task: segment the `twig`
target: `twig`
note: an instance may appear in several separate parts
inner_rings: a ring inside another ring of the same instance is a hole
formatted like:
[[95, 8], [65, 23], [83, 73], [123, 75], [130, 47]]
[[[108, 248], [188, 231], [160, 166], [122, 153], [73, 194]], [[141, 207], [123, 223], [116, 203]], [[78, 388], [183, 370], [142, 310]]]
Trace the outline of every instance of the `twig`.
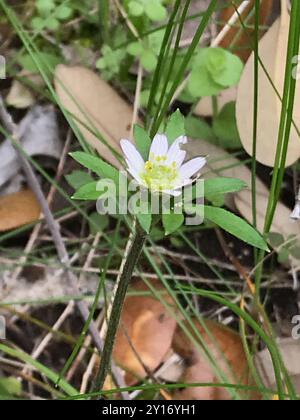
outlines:
[[[28, 160], [22, 155], [17, 146], [16, 149], [23, 170], [26, 176], [28, 184], [36, 196], [42, 210], [58, 254], [61, 263], [65, 268], [69, 285], [73, 293], [79, 294], [79, 291], [77, 287], [77, 279], [73, 272], [69, 270], [70, 260], [64, 243], [60, 233], [59, 226], [56, 222], [50, 209], [37, 178]], [[10, 115], [6, 110], [2, 97], [0, 96], [0, 119], [3, 123], [5, 128], [11, 135], [11, 139], [14, 146], [19, 144], [19, 137], [18, 128], [13, 121]], [[103, 347], [103, 343], [93, 320], [89, 324], [89, 330], [95, 345], [99, 352], [101, 353]], [[89, 317], [89, 309], [87, 305], [84, 301], [77, 301], [76, 305], [85, 323]], [[123, 380], [119, 370], [113, 367], [115, 377], [119, 386], [123, 386]]]

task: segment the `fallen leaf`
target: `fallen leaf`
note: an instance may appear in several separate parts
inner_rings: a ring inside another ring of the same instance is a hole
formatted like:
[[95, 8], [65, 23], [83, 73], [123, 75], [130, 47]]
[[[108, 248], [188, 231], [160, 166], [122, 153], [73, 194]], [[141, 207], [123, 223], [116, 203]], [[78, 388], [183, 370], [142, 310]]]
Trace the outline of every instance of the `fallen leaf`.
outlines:
[[11, 106], [20, 109], [27, 108], [31, 106], [35, 103], [35, 99], [34, 96], [28, 87], [27, 87], [23, 84], [17, 80], [14, 80], [11, 87], [9, 92], [6, 98], [6, 102], [8, 106]]
[[[205, 320], [205, 327], [195, 319], [193, 323], [201, 335], [207, 350], [214, 361], [216, 368], [226, 376], [226, 382], [239, 385], [250, 385], [248, 366], [241, 339], [239, 335], [234, 331], [216, 322], [209, 320]], [[184, 373], [179, 382], [187, 384], [190, 383], [219, 383], [224, 381], [218, 375], [211, 363], [205, 355], [204, 351], [198, 350], [179, 325], [175, 332], [172, 345], [174, 351], [184, 359], [186, 366]], [[188, 387], [176, 392], [173, 398], [179, 400], [227, 400], [232, 398], [227, 388], [208, 386], [210, 387]], [[185, 326], [199, 343], [199, 340], [187, 322], [185, 320]]]
[[[7, 105], [20, 109], [28, 108], [36, 103], [36, 98], [33, 90], [24, 83], [18, 79], [14, 79], [12, 85], [6, 98]], [[19, 78], [24, 78], [34, 85], [40, 88], [44, 86], [44, 82], [42, 78], [39, 74], [34, 74], [24, 70], [18, 74]]]
[[[274, 86], [282, 98], [285, 75], [285, 60], [288, 42], [290, 17], [286, 6], [287, 2], [282, 2], [283, 7], [281, 16], [264, 36], [259, 43], [259, 54], [264, 67], [259, 66], [259, 82], [257, 134], [257, 146], [256, 157], [259, 162], [270, 167], [274, 166], [277, 145], [281, 111], [281, 102], [276, 93]], [[253, 144], [254, 84], [254, 54], [252, 54], [245, 67], [238, 89], [236, 112], [237, 122], [242, 144], [248, 154], [252, 155]], [[292, 165], [300, 156], [300, 146], [299, 137], [294, 126], [292, 124], [286, 160], [286, 166]], [[300, 85], [298, 85], [296, 91], [294, 111], [293, 117], [297, 127], [300, 127]], [[274, 85], [271, 84], [269, 79], [271, 79]], [[293, 70], [296, 70], [297, 64]], [[264, 72], [265, 67], [267, 74]]]
[[[288, 374], [290, 375], [291, 379], [294, 384], [296, 392], [300, 395], [300, 362], [299, 364], [300, 356], [300, 341], [292, 338], [281, 338], [277, 340], [277, 345], [280, 352]], [[273, 365], [269, 351], [266, 348], [255, 356], [255, 363], [259, 373], [265, 385], [270, 388], [276, 388], [276, 382]]]
[[[68, 67], [64, 65], [60, 65], [56, 67], [55, 76], [55, 88], [62, 104], [69, 112], [75, 116], [74, 123], [76, 123], [87, 143], [97, 150], [101, 157], [117, 167], [120, 167], [120, 163], [110, 149], [111, 148], [117, 152], [121, 151], [119, 141], [123, 138], [130, 137], [130, 129], [132, 118], [132, 109], [107, 82], [103, 81], [97, 74], [86, 68], [78, 66], [72, 67]], [[85, 127], [91, 127], [92, 131], [101, 133], [110, 148], [105, 144], [94, 134]]]
[[[19, 130], [22, 134], [21, 139], [21, 145], [25, 153], [30, 156], [43, 155], [59, 159], [62, 151], [62, 144], [59, 138], [58, 128], [55, 111], [52, 106], [37, 106], [31, 109], [20, 123], [19, 126]], [[0, 165], [0, 188], [8, 181], [18, 173], [20, 169], [20, 164], [17, 153], [12, 145], [10, 139], [6, 139], [0, 146], [0, 154], [1, 158]]]
[[3, 232], [8, 230], [17, 228], [35, 221], [39, 218], [41, 211], [40, 206], [35, 196], [32, 191], [28, 190], [23, 190], [16, 193], [2, 197], [0, 197], [0, 231]]
[[[144, 378], [147, 374], [143, 366], [136, 356], [135, 351], [148, 370], [152, 372], [160, 365], [170, 348], [174, 331], [176, 327], [176, 322], [170, 315], [162, 303], [153, 296], [127, 296], [124, 305], [121, 318], [121, 323], [117, 335], [113, 353], [113, 357], [117, 364], [121, 366], [126, 372], [125, 380], [128, 385], [135, 383], [137, 378]], [[173, 301], [164, 290], [161, 284], [157, 281], [153, 281], [151, 284], [158, 292], [162, 293], [166, 303], [172, 305]], [[133, 290], [139, 292], [151, 292], [144, 282], [140, 281], [134, 285]], [[131, 345], [130, 345], [127, 337], [130, 338]], [[135, 350], [133, 352], [131, 344]]]
[[[203, 174], [204, 178], [211, 178], [217, 175], [241, 179], [249, 186], [249, 189], [245, 189], [235, 194], [228, 197], [230, 201], [225, 202], [232, 208], [234, 204], [242, 215], [251, 223], [252, 221], [252, 194], [250, 189], [251, 183], [251, 171], [240, 161], [236, 158], [232, 156], [224, 150], [216, 146], [202, 140], [194, 140], [190, 139], [188, 143], [184, 148], [188, 151], [188, 157], [191, 158], [201, 155], [208, 155], [208, 162], [207, 166], [203, 168]], [[290, 218], [291, 210], [282, 203], [280, 201], [277, 206], [271, 230], [280, 233], [285, 237], [291, 234], [295, 235], [300, 232], [300, 227], [298, 223], [293, 223]], [[256, 178], [257, 217], [257, 226], [259, 231], [263, 232], [265, 213], [266, 213], [269, 191], [260, 179]]]

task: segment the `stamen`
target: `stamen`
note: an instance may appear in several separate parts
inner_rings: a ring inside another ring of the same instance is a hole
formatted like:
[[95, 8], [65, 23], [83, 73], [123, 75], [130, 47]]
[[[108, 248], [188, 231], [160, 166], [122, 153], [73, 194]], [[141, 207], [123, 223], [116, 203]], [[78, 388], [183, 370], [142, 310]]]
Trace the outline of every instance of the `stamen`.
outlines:
[[155, 156], [154, 160], [145, 162], [144, 171], [141, 176], [144, 181], [149, 188], [155, 191], [159, 191], [171, 189], [175, 188], [179, 178], [179, 173], [177, 167], [176, 162], [174, 162], [170, 165], [162, 164], [167, 160], [167, 156]]

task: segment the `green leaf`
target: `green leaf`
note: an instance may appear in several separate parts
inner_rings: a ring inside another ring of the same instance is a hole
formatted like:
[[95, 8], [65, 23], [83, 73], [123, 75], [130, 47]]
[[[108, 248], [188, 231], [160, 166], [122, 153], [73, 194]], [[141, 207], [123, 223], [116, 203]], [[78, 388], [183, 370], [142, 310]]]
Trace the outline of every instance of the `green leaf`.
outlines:
[[268, 247], [266, 243], [260, 234], [250, 225], [244, 220], [230, 212], [224, 209], [215, 207], [208, 206], [204, 206], [205, 215], [205, 219], [209, 220], [219, 226], [226, 231], [247, 243], [253, 246], [263, 250], [268, 251]]
[[59, 25], [60, 25], [58, 20], [54, 17], [49, 17], [45, 22], [47, 28], [52, 31], [56, 31], [59, 27]]
[[191, 95], [195, 98], [210, 96], [215, 96], [219, 94], [224, 88], [220, 85], [214, 82], [204, 65], [200, 67], [196, 67], [192, 69], [190, 77], [188, 83], [188, 90]]
[[55, 16], [60, 20], [66, 20], [70, 18], [72, 16], [73, 10], [69, 7], [65, 5], [62, 5], [58, 7], [55, 12]]
[[190, 116], [185, 119], [185, 126], [186, 134], [187, 136], [195, 139], [199, 139], [208, 141], [215, 140], [215, 135], [212, 128], [207, 122], [202, 119], [191, 116]]
[[79, 151], [79, 152], [70, 153], [71, 157], [78, 162], [83, 166], [89, 169], [98, 175], [102, 178], [107, 178], [112, 179], [117, 186], [119, 183], [119, 173], [117, 169], [105, 162], [100, 158], [89, 154], [84, 152]]
[[176, 214], [175, 213], [165, 214], [163, 213], [162, 219], [164, 228], [165, 230], [165, 234], [168, 235], [175, 232], [176, 231], [181, 227], [184, 222], [185, 219], [183, 214], [182, 213]]
[[[199, 196], [199, 188], [197, 192], [196, 186], [192, 186], [192, 199], [201, 198], [203, 195], [210, 200], [216, 200], [218, 196], [224, 196], [224, 194], [236, 192], [241, 191], [249, 186], [243, 181], [239, 179], [234, 178], [220, 177], [202, 180], [204, 184], [202, 193], [202, 196]], [[186, 202], [190, 198], [187, 193], [187, 197]]]
[[[208, 56], [207, 67], [213, 80], [218, 84], [226, 88], [236, 85], [239, 81], [243, 70], [243, 63], [239, 57], [233, 54], [226, 50], [218, 48], [210, 48]], [[215, 59], [215, 55], [219, 55], [222, 50], [223, 60], [223, 68], [216, 67]]]
[[[223, 72], [226, 68], [227, 61], [226, 50], [225, 50], [221, 48], [207, 48], [205, 51], [205, 64], [207, 69], [212, 76], [217, 75], [215, 76], [222, 74]], [[219, 84], [222, 84], [217, 81], [215, 81]]]
[[168, 141], [170, 145], [179, 137], [183, 135], [185, 135], [185, 119], [183, 115], [181, 113], [179, 109], [177, 109], [171, 116], [167, 124], [166, 131], [166, 135], [168, 139]]
[[226, 103], [220, 112], [213, 122], [213, 132], [221, 141], [218, 142], [222, 147], [227, 148], [239, 148], [241, 145], [241, 143], [236, 121], [236, 106], [235, 102]]
[[200, 97], [218, 95], [222, 90], [235, 85], [239, 82], [243, 68], [243, 63], [238, 57], [221, 48], [201, 48], [193, 61], [191, 73], [188, 84], [188, 89], [191, 95], [195, 97]]
[[220, 207], [224, 206], [225, 202], [225, 195], [223, 194], [218, 194], [216, 195], [210, 195], [206, 196], [206, 198], [212, 205], [216, 207]]
[[277, 258], [279, 263], [284, 263], [288, 261], [289, 259], [290, 251], [286, 248], [281, 248]]
[[129, 15], [134, 16], [141, 16], [144, 12], [144, 8], [143, 6], [140, 2], [136, 1], [130, 1], [128, 5], [129, 13]]
[[76, 170], [71, 173], [65, 176], [66, 179], [69, 184], [76, 190], [83, 186], [84, 185], [93, 181], [93, 179], [87, 172], [79, 170]]
[[291, 248], [290, 251], [291, 255], [298, 260], [300, 260], [300, 248], [299, 246], [295, 246]]
[[94, 181], [84, 185], [77, 190], [72, 197], [72, 199], [77, 200], [89, 200], [96, 201], [101, 196], [103, 192], [99, 191], [97, 191], [97, 186], [99, 181]]
[[38, 53], [32, 53], [32, 56], [28, 54], [24, 54], [17, 58], [18, 64], [24, 69], [32, 73], [40, 73], [36, 65], [34, 60], [39, 62], [44, 72], [52, 78], [52, 72], [57, 65], [63, 62], [62, 58], [53, 54], [42, 52]]
[[93, 212], [89, 217], [89, 224], [90, 232], [92, 235], [96, 235], [98, 233], [103, 231], [108, 227], [109, 223], [109, 218], [107, 215], [103, 215], [96, 212]]
[[139, 56], [141, 55], [143, 51], [143, 47], [142, 43], [137, 41], [138, 42], [133, 42], [128, 45], [127, 50], [128, 53], [133, 56]]
[[52, 0], [37, 0], [36, 3], [36, 7], [40, 15], [41, 15], [44, 17], [51, 13], [54, 9], [55, 7], [55, 2]]
[[[48, 368], [44, 365], [37, 361], [26, 353], [20, 350], [12, 348], [0, 342], [0, 349], [1, 353], [4, 353], [12, 357], [20, 360], [33, 367], [38, 372], [48, 378], [51, 382], [55, 384], [59, 378], [59, 377], [53, 370]], [[79, 391], [74, 388], [67, 382], [61, 377], [60, 384], [60, 388], [69, 396], [73, 396], [78, 395]]]
[[276, 248], [282, 245], [285, 241], [285, 240], [282, 234], [275, 232], [270, 232], [268, 235], [268, 239], [272, 247]]
[[150, 233], [152, 221], [152, 213], [146, 214], [137, 213], [136, 216], [140, 225], [142, 228], [146, 233]]
[[149, 100], [150, 94], [150, 90], [148, 89], [146, 89], [142, 91], [140, 95], [140, 103], [142, 107], [146, 108]]
[[134, 136], [137, 147], [142, 156], [145, 161], [148, 160], [150, 147], [151, 145], [151, 141], [150, 137], [146, 131], [141, 127], [139, 125], [135, 125], [134, 128]]
[[0, 379], [0, 391], [1, 397], [8, 396], [6, 397], [13, 396], [20, 396], [22, 391], [22, 386], [21, 381], [20, 381], [13, 377], [3, 377], [1, 378]]
[[160, 21], [165, 19], [167, 15], [165, 7], [161, 4], [159, 0], [147, 0], [145, 6], [145, 12], [149, 18], [153, 21]]
[[40, 17], [35, 17], [31, 20], [31, 24], [32, 28], [38, 31], [42, 30], [45, 26], [45, 20]]
[[143, 49], [143, 50], [140, 57], [142, 66], [148, 71], [150, 72], [154, 70], [157, 64], [157, 58], [153, 51], [149, 49]]
[[214, 196], [222, 194], [237, 192], [249, 187], [248, 186], [247, 183], [239, 179], [233, 178], [222, 177], [213, 178], [204, 180], [204, 193], [205, 197], [210, 196]]

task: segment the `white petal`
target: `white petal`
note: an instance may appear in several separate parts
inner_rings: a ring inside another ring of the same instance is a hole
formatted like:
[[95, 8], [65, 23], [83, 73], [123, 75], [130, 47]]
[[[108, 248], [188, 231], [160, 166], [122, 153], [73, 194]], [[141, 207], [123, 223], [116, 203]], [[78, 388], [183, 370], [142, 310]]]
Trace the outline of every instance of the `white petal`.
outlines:
[[176, 161], [177, 156], [184, 150], [181, 150], [180, 145], [183, 144], [187, 143], [187, 138], [184, 136], [178, 137], [171, 146], [168, 152], [168, 156], [167, 163], [170, 164], [175, 161]]
[[167, 155], [168, 149], [168, 141], [166, 136], [162, 134], [156, 134], [152, 142], [150, 149], [149, 160], [151, 160], [151, 157], [152, 155], [157, 156], [163, 156]]
[[185, 159], [187, 152], [182, 150], [175, 156], [174, 162], [175, 161], [178, 169], [179, 168], [182, 166], [182, 165]]
[[300, 218], [300, 205], [297, 203], [294, 208], [293, 212], [291, 213], [290, 218], [294, 220], [299, 220]]
[[132, 166], [130, 162], [126, 159], [127, 167], [128, 165], [127, 170], [138, 183], [143, 185], [144, 184], [142, 179], [140, 175], [140, 171], [139, 173], [134, 166]]
[[142, 157], [136, 148], [129, 140], [123, 139], [120, 142], [120, 144], [126, 159], [129, 163], [138, 173], [143, 171], [145, 163]]
[[202, 157], [198, 157], [191, 160], [184, 164], [183, 164], [179, 170], [180, 175], [183, 180], [189, 178], [198, 172], [206, 163], [206, 159]]
[[163, 190], [162, 193], [169, 195], [175, 196], [176, 197], [181, 195], [182, 193], [182, 191], [180, 190]]

